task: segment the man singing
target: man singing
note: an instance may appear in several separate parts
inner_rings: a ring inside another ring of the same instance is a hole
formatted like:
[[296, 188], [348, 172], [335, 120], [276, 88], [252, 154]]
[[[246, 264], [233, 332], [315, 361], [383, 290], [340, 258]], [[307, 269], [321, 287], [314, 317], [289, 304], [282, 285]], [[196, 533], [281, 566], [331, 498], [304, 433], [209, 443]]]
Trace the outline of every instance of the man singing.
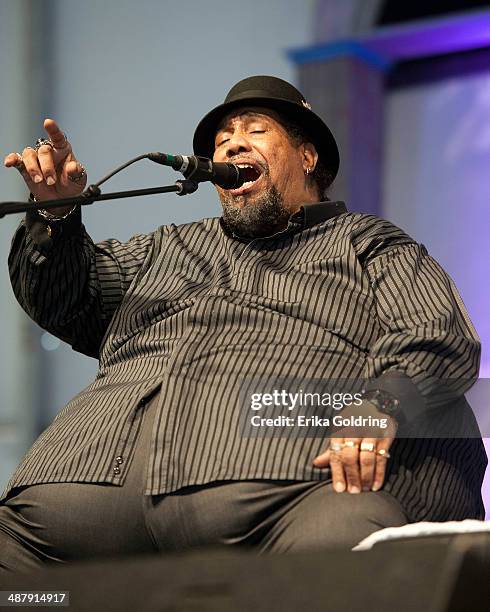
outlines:
[[[377, 529], [423, 520], [482, 518], [484, 513], [480, 490], [487, 459], [479, 437], [401, 437], [401, 430], [435, 409], [429, 400], [432, 381], [457, 380], [456, 410], [464, 404], [463, 394], [478, 376], [480, 342], [454, 284], [423, 247], [394, 225], [375, 216], [348, 212], [343, 203], [330, 201], [325, 195], [338, 170], [339, 154], [332, 133], [295, 87], [276, 77], [256, 76], [237, 82], [223, 102], [204, 117], [194, 133], [194, 153], [240, 166], [246, 180], [239, 189], [218, 189], [223, 215], [179, 226], [167, 225], [123, 243], [113, 238], [95, 245], [82, 224], [80, 206], [29, 212], [14, 236], [9, 262], [13, 290], [23, 309], [43, 328], [100, 362], [96, 380], [69, 402], [32, 446], [6, 487], [0, 505], [0, 569], [26, 572], [45, 563], [223, 545], [252, 546], [261, 552], [281, 552], [319, 547], [351, 547]], [[322, 435], [299, 435], [293, 426], [271, 435], [250, 435], [243, 427], [243, 387], [261, 393], [261, 380], [299, 381], [365, 380], [360, 402], [342, 408], [343, 423], [356, 414], [387, 425], [382, 435], [373, 435], [373, 429], [341, 429]], [[40, 201], [80, 194], [86, 184], [86, 173], [63, 132], [49, 119], [43, 123], [49, 138], [5, 158], [5, 166], [19, 169], [34, 199]]]

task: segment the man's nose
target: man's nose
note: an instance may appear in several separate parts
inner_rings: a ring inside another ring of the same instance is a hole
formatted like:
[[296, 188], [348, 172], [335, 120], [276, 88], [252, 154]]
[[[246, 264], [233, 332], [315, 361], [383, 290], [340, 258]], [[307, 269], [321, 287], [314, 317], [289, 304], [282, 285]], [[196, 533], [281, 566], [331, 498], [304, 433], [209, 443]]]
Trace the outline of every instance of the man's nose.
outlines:
[[230, 158], [240, 153], [250, 151], [251, 147], [250, 143], [244, 134], [240, 132], [237, 132], [231, 135], [225, 146], [225, 153], [227, 158]]

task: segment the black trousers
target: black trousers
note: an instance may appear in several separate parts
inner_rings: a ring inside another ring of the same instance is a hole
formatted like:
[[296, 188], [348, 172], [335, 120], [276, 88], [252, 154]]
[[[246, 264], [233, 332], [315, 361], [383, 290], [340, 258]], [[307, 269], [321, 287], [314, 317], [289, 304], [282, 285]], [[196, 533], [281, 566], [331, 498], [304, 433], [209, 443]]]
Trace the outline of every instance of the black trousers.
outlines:
[[143, 495], [150, 438], [157, 396], [147, 404], [135, 455], [123, 486], [85, 483], [47, 483], [16, 488], [0, 505], [0, 574], [11, 572], [28, 572], [46, 563], [57, 563], [143, 553], [166, 553], [208, 546], [234, 545], [238, 547], [254, 547], [259, 552], [282, 552], [319, 548], [351, 548], [370, 533], [385, 527], [404, 525], [407, 520], [397, 500], [385, 491], [354, 494], [333, 492], [331, 481], [300, 481], [266, 480], [223, 481], [184, 488], [174, 493], [154, 496]]

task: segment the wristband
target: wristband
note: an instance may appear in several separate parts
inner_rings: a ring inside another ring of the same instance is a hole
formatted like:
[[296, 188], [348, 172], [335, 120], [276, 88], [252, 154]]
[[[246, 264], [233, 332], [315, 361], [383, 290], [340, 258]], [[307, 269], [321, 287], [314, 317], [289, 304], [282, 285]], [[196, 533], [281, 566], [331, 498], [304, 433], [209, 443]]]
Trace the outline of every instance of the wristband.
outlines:
[[374, 389], [363, 392], [362, 398], [370, 402], [376, 406], [379, 411], [392, 417], [402, 425], [404, 421], [404, 415], [400, 408], [400, 401], [393, 395], [386, 391], [378, 389]]

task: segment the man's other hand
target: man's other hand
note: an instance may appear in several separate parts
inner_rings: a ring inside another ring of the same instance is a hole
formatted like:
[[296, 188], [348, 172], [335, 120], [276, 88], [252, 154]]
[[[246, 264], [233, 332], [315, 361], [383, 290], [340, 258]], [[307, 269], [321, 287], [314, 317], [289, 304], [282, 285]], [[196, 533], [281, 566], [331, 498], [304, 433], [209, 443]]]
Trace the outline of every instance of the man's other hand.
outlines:
[[387, 462], [389, 458], [389, 450], [396, 435], [397, 425], [395, 419], [380, 411], [370, 402], [364, 401], [362, 405], [354, 410], [350, 407], [339, 413], [342, 417], [351, 417], [360, 416], [386, 420], [386, 427], [382, 429], [371, 427], [349, 427], [336, 430], [330, 441], [328, 449], [313, 460], [314, 465], [321, 468], [330, 466], [331, 470], [333, 488], [338, 492], [360, 493], [362, 491], [378, 491], [384, 483]]

